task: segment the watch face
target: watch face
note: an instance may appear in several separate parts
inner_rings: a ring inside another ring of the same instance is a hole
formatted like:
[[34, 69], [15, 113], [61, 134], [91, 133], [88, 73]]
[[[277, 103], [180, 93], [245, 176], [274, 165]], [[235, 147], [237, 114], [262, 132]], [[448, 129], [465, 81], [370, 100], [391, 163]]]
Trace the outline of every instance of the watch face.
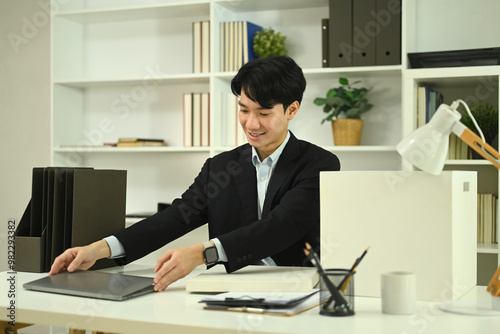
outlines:
[[204, 252], [205, 254], [205, 260], [207, 264], [211, 264], [217, 262], [218, 260], [218, 256], [216, 247], [208, 247], [210, 248], [206, 248]]

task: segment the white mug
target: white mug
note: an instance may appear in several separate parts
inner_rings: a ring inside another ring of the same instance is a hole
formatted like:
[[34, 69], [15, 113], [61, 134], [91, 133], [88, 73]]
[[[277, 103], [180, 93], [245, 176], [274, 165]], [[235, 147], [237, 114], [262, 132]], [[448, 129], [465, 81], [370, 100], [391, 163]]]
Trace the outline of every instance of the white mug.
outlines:
[[394, 314], [407, 315], [415, 313], [416, 307], [416, 277], [414, 273], [408, 272], [400, 272], [396, 271], [392, 272], [383, 273], [381, 277], [381, 290], [382, 312], [388, 314]]

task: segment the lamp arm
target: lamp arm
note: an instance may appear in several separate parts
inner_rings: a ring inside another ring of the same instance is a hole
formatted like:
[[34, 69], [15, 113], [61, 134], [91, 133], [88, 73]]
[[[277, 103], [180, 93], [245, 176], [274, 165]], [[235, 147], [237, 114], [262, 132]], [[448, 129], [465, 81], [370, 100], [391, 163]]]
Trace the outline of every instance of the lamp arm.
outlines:
[[477, 135], [473, 131], [466, 127], [463, 123], [459, 122], [455, 122], [452, 127], [452, 132], [456, 135], [469, 146], [477, 152], [483, 157], [489, 161], [498, 169], [500, 169], [500, 165], [499, 161], [500, 157], [500, 153], [495, 150], [495, 149], [485, 142]]

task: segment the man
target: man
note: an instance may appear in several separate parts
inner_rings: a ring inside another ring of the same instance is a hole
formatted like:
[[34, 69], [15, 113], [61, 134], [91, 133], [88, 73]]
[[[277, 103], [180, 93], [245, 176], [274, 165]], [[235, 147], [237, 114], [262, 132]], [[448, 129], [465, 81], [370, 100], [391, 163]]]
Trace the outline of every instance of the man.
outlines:
[[255, 59], [244, 65], [231, 82], [232, 93], [240, 97], [239, 121], [246, 135], [248, 143], [207, 160], [193, 183], [180, 199], [173, 201], [172, 206], [114, 235], [84, 247], [78, 247], [67, 250], [55, 260], [49, 274], [65, 271], [86, 270], [94, 264], [97, 259], [108, 257], [115, 258], [119, 264], [126, 264], [142, 257], [202, 225], [208, 222], [210, 241], [182, 248], [170, 249], [159, 258], [155, 267], [155, 291], [162, 291], [170, 284], [190, 273], [198, 265], [205, 263], [209, 266], [222, 262], [229, 273], [251, 264], [302, 266], [310, 265], [303, 252], [306, 241], [319, 251], [319, 171], [339, 171], [340, 165], [338, 158], [333, 154], [307, 142], [298, 140], [288, 129], [288, 123], [297, 115], [306, 84], [301, 68], [288, 56]]

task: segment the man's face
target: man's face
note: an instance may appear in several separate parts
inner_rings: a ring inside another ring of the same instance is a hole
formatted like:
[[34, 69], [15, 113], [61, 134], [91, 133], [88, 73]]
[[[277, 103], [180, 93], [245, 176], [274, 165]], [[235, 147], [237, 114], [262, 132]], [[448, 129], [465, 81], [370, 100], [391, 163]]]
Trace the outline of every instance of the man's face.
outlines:
[[249, 144], [256, 148], [259, 158], [263, 160], [275, 151], [287, 136], [288, 122], [295, 117], [298, 110], [299, 105], [297, 101], [291, 104], [285, 114], [282, 104], [277, 104], [270, 109], [264, 109], [258, 103], [254, 102], [247, 97], [242, 90], [239, 103], [240, 107], [239, 116], [239, 121], [246, 135]]

